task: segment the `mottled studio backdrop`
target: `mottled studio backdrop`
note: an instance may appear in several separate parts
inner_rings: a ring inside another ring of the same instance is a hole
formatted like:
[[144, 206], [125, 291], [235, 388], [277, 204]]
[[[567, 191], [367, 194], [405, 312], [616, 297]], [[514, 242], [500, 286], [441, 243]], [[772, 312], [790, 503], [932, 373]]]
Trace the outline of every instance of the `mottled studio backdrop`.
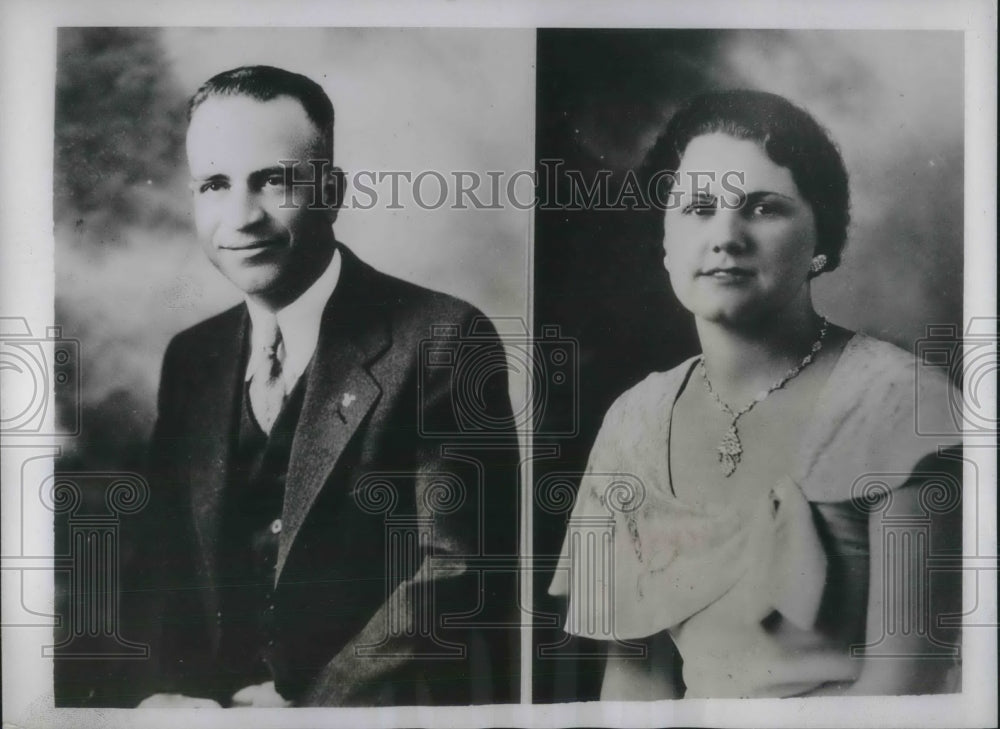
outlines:
[[[172, 334], [238, 301], [237, 291], [209, 265], [194, 237], [184, 149], [186, 99], [210, 76], [238, 65], [264, 63], [303, 73], [322, 84], [335, 105], [335, 163], [350, 176], [360, 171], [437, 171], [449, 178], [457, 170], [513, 172], [533, 168], [533, 30], [363, 29], [60, 29], [58, 40], [55, 146], [55, 194], [57, 319], [67, 336], [82, 340], [83, 435], [68, 444], [67, 464], [118, 469], [136, 462], [151, 426], [161, 357]], [[390, 209], [384, 195], [370, 210], [344, 209], [335, 226], [336, 235], [364, 259], [386, 272], [467, 299], [492, 317], [527, 317], [529, 213], [511, 208], [483, 211], [415, 208], [404, 183], [398, 199], [403, 209]], [[423, 188], [423, 199], [433, 205], [439, 194], [432, 177]], [[516, 382], [511, 386], [516, 408], [525, 388]]]
[[[911, 351], [929, 323], [961, 324], [963, 285], [963, 41], [958, 32], [541, 30], [537, 48], [536, 159], [561, 160], [567, 169], [583, 170], [587, 180], [599, 169], [611, 169], [615, 180], [640, 163], [668, 118], [686, 96], [708, 90], [748, 87], [782, 94], [810, 111], [839, 143], [850, 176], [852, 223], [841, 267], [813, 284], [818, 310], [835, 322], [893, 342]], [[535, 325], [554, 324], [580, 344], [579, 401], [552, 400], [546, 414], [554, 420], [575, 416], [580, 429], [577, 438], [537, 437], [536, 446], [558, 446], [558, 456], [535, 460], [535, 485], [550, 472], [580, 472], [604, 412], [615, 397], [652, 371], [667, 369], [697, 352], [692, 320], [672, 296], [662, 264], [661, 240], [634, 226], [636, 216], [617, 212], [540, 210], [536, 214], [535, 261]], [[563, 660], [535, 661], [535, 699], [597, 698], [601, 662]], [[566, 518], [535, 510], [535, 551], [543, 555], [558, 552]], [[538, 571], [535, 583], [536, 608], [550, 612], [559, 606], [544, 593], [552, 573]], [[538, 629], [535, 636], [538, 643], [559, 641], [559, 629]], [[969, 241], [969, 245], [994, 245], [994, 241]]]
[[[81, 340], [82, 434], [65, 442], [58, 468], [65, 471], [139, 471], [155, 414], [155, 397], [163, 352], [173, 334], [239, 301], [238, 291], [209, 264], [194, 236], [184, 147], [187, 99], [209, 76], [244, 64], [269, 64], [306, 74], [323, 85], [335, 105], [335, 162], [351, 180], [359, 172], [435, 173], [451, 180], [457, 171], [512, 173], [533, 168], [533, 30], [343, 29], [82, 29], [59, 30], [56, 89], [54, 194], [56, 259], [56, 315], [64, 336]], [[401, 185], [397, 209], [389, 209], [391, 189], [376, 186], [377, 200], [358, 194], [359, 204], [342, 210], [335, 226], [336, 236], [365, 260], [384, 271], [470, 301], [492, 317], [528, 317], [530, 213], [510, 207], [482, 211], [454, 209], [449, 200], [434, 209], [419, 209], [408, 186]], [[56, 662], [56, 693], [67, 705], [109, 705], [128, 697], [129, 667], [108, 661], [67, 660]], [[56, 519], [56, 554], [69, 551], [65, 512]], [[66, 612], [68, 588], [64, 572], [56, 577], [57, 611]], [[103, 509], [103, 490], [84, 487], [84, 508]], [[434, 207], [439, 197], [433, 176], [422, 190], [422, 200]], [[524, 398], [524, 373], [510, 384], [515, 409]], [[123, 543], [119, 559], [127, 562], [129, 545]]]

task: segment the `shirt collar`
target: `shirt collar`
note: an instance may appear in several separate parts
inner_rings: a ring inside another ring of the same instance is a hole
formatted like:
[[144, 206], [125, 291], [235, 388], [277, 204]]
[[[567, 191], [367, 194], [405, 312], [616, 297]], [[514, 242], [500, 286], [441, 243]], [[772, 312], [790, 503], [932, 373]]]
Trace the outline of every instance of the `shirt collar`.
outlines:
[[[342, 258], [338, 247], [324, 273], [297, 299], [276, 313], [285, 351], [285, 357], [282, 369], [282, 378], [289, 384], [296, 382], [305, 370], [316, 348], [323, 311], [339, 280]], [[275, 316], [259, 304], [246, 297], [246, 303], [252, 323], [261, 322], [264, 317]], [[261, 326], [252, 326], [251, 345], [254, 351], [269, 344], [257, 340]], [[252, 357], [246, 372], [246, 380], [250, 381], [255, 369]]]

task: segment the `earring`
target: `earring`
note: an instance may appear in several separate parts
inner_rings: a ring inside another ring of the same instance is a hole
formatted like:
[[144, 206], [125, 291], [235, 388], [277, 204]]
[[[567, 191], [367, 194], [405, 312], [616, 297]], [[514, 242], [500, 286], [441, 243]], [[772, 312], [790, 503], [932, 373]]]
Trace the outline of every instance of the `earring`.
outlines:
[[819, 273], [824, 269], [827, 263], [827, 256], [824, 254], [819, 254], [813, 258], [810, 267], [810, 271], [813, 273]]

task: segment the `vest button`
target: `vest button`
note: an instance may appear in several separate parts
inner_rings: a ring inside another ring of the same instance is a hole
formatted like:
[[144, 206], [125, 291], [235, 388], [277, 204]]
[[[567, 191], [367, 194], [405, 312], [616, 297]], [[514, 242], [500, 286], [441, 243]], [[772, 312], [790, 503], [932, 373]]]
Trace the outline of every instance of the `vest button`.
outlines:
[[279, 534], [281, 531], [283, 526], [282, 521], [279, 517], [272, 522], [270, 526], [270, 530], [272, 534]]

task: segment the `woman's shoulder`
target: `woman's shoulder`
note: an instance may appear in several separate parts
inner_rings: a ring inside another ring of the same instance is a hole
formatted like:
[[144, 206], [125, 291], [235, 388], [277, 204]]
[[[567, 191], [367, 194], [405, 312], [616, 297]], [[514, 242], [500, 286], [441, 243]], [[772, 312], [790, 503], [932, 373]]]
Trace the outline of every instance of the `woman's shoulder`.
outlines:
[[805, 491], [811, 500], [836, 501], [850, 498], [859, 478], [875, 474], [891, 487], [903, 484], [922, 458], [937, 452], [939, 448], [960, 444], [960, 417], [961, 395], [941, 369], [920, 362], [910, 353], [890, 343], [862, 334], [856, 334], [849, 340], [818, 403], [815, 422], [805, 441], [802, 466]]
[[618, 396], [607, 412], [607, 416], [620, 416], [648, 412], [664, 413], [664, 407], [671, 406], [698, 357], [696, 354], [669, 370], [652, 372]]
[[672, 369], [664, 372], [653, 372], [618, 396], [605, 413], [588, 459], [588, 471], [641, 473], [643, 479], [657, 482], [664, 478], [660, 472], [665, 468], [664, 445], [667, 441], [672, 407], [694, 360], [692, 358]]
[[[849, 368], [853, 377], [861, 376], [862, 380], [866, 382], [878, 381], [893, 382], [897, 381], [912, 382], [916, 376], [918, 361], [912, 353], [890, 342], [861, 333], [854, 333], [846, 345], [840, 366]], [[928, 382], [934, 380], [947, 379], [937, 368], [927, 367]]]
[[934, 364], [922, 362], [909, 352], [891, 343], [863, 334], [855, 334], [848, 343], [836, 370], [838, 397], [852, 407], [878, 411], [884, 419], [889, 416], [931, 419], [923, 428], [917, 427], [918, 431], [932, 426], [943, 433], [957, 432], [956, 408], [961, 406], [961, 394], [941, 368]]

